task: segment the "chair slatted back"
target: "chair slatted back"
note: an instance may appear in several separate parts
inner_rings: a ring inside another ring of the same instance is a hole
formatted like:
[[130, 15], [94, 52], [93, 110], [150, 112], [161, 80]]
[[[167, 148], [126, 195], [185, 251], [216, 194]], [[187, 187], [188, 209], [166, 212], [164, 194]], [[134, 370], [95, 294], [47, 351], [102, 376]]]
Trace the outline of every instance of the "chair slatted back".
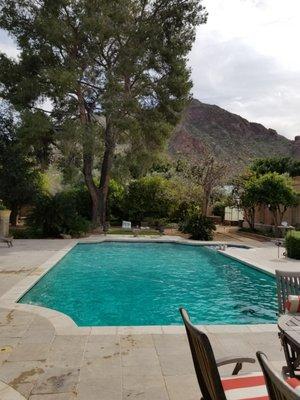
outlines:
[[289, 295], [300, 295], [300, 272], [294, 272], [280, 271], [276, 270], [277, 291], [278, 299], [278, 310], [279, 314], [284, 314], [285, 310], [285, 304], [287, 299]]
[[265, 354], [261, 352], [257, 352], [257, 357], [261, 367], [264, 375], [269, 396], [270, 400], [300, 400], [300, 395], [277, 374], [271, 367]]
[[205, 333], [202, 332], [191, 324], [187, 311], [181, 308], [180, 311], [186, 330], [192, 356], [195, 370], [201, 392], [204, 400], [226, 400], [226, 398], [219, 373], [213, 351], [209, 340]]

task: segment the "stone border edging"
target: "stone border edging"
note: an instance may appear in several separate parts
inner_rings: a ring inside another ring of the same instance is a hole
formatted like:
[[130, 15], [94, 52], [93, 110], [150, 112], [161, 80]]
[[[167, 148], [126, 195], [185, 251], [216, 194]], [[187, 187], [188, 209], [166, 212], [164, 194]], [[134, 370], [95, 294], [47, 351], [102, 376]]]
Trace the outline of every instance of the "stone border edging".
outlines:
[[[186, 332], [183, 326], [170, 325], [168, 326], [134, 326], [80, 327], [67, 315], [58, 311], [44, 307], [29, 304], [17, 303], [21, 298], [74, 247], [78, 244], [94, 244], [106, 242], [110, 242], [169, 243], [199, 246], [216, 246], [225, 244], [232, 246], [246, 248], [235, 243], [213, 242], [195, 242], [190, 240], [177, 237], [164, 237], [160, 238], [154, 237], [137, 238], [127, 237], [111, 237], [112, 235], [95, 239], [89, 238], [82, 240], [74, 240], [65, 247], [58, 251], [39, 267], [34, 270], [22, 280], [15, 285], [0, 298], [0, 307], [15, 310], [36, 314], [47, 319], [54, 327], [57, 335], [103, 335], [120, 334], [124, 335], [129, 334], [182, 334]], [[256, 332], [277, 331], [277, 324], [261, 324], [259, 325], [201, 325], [201, 330], [210, 333], [215, 333], [219, 332], [228, 333]], [[270, 275], [275, 275], [270, 269], [251, 264], [238, 258], [219, 250], [223, 255], [243, 263], [250, 267], [257, 269]]]
[[20, 393], [4, 382], [2, 381], [0, 381], [0, 399], [3, 400], [26, 400]]

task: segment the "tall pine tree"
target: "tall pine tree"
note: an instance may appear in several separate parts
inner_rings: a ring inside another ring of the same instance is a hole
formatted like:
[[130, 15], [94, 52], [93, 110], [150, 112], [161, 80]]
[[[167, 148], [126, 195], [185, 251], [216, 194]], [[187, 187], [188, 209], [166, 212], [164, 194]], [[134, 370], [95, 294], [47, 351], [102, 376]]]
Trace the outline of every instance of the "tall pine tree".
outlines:
[[[105, 224], [109, 180], [116, 148], [121, 147], [139, 152], [161, 148], [176, 123], [188, 98], [191, 87], [190, 72], [187, 66], [187, 57], [195, 37], [195, 26], [206, 22], [207, 15], [200, 0], [0, 0], [0, 26], [16, 39], [21, 54], [18, 60], [8, 59], [5, 55], [1, 56], [2, 70], [0, 77], [2, 84], [2, 96], [13, 103], [17, 109], [29, 109], [34, 116], [37, 108], [43, 108], [46, 99], [51, 101], [51, 116], [58, 132], [57, 143], [62, 143], [69, 137], [82, 154], [82, 171], [93, 202], [93, 223]], [[95, 170], [99, 171], [99, 185], [95, 180]], [[102, 160], [96, 166], [95, 159]]]

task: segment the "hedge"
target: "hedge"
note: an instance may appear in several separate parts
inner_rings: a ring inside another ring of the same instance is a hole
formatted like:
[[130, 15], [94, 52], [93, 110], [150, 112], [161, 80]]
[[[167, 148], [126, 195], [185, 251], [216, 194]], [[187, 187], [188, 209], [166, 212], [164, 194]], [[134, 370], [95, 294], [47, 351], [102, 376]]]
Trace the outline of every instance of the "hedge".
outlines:
[[292, 231], [287, 234], [286, 239], [285, 238], [286, 244], [287, 254], [289, 258], [298, 259], [300, 260], [300, 231]]

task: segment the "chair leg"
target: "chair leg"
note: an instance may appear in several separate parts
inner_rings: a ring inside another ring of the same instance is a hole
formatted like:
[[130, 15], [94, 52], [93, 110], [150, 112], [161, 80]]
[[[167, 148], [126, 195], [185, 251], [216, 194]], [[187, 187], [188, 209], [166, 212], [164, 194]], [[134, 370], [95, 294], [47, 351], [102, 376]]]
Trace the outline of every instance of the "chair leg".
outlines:
[[235, 367], [232, 373], [232, 375], [239, 375], [237, 374], [241, 371], [242, 367], [242, 363], [240, 363], [238, 362]]

